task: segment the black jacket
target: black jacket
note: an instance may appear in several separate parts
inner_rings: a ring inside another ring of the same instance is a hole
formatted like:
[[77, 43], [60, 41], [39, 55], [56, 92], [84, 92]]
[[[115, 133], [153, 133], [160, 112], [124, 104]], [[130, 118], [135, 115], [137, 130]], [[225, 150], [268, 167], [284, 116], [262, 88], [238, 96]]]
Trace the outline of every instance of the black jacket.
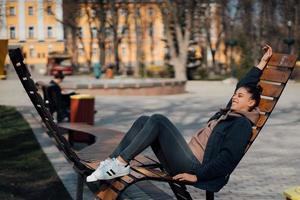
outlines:
[[[252, 123], [245, 117], [230, 116], [225, 120], [220, 122], [213, 130], [206, 147], [202, 164], [194, 168], [194, 172], [198, 178], [198, 182], [194, 184], [194, 186], [202, 189], [210, 191], [215, 192], [219, 191], [228, 181], [230, 175], [237, 165], [243, 156], [246, 148], [251, 136], [252, 130]], [[246, 75], [245, 77], [241, 79], [237, 85], [236, 90], [240, 87], [244, 85], [257, 84], [262, 73], [260, 69], [254, 66]], [[210, 120], [219, 118], [222, 114], [221, 112], [217, 112]], [[227, 108], [230, 108], [231, 104], [231, 99], [227, 105]]]

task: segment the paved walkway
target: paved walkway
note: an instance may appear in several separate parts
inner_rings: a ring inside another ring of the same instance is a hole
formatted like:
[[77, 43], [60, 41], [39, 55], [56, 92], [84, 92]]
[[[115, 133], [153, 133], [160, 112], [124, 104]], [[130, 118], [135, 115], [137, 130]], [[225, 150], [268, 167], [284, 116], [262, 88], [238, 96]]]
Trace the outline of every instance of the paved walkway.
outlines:
[[[300, 153], [299, 149], [300, 139], [300, 134], [298, 130], [300, 129], [300, 104], [299, 99], [300, 83], [290, 83], [283, 94], [269, 120], [257, 139], [232, 175], [228, 184], [216, 195], [216, 199], [254, 199], [258, 200], [275, 199], [283, 199], [282, 191], [294, 185], [300, 185], [300, 180], [299, 176], [300, 172]], [[96, 96], [96, 108], [98, 111], [96, 115], [96, 125], [109, 127], [118, 129], [125, 132], [139, 115], [150, 115], [154, 113], [159, 113], [167, 115], [177, 126], [187, 140], [191, 137], [198, 128], [220, 107], [226, 104], [234, 89], [234, 85], [223, 84], [222, 82], [188, 82], [187, 87], [188, 93], [179, 95], [147, 97], [138, 97]], [[34, 113], [34, 110], [19, 82], [19, 81], [12, 77], [5, 81], [0, 81], [0, 105], [11, 105], [28, 110]], [[195, 199], [203, 199], [203, 191], [190, 187], [189, 190]], [[166, 184], [158, 184], [165, 192], [170, 192]], [[124, 199], [130, 198], [137, 199], [134, 193]], [[66, 186], [74, 184], [74, 181], [70, 181]]]

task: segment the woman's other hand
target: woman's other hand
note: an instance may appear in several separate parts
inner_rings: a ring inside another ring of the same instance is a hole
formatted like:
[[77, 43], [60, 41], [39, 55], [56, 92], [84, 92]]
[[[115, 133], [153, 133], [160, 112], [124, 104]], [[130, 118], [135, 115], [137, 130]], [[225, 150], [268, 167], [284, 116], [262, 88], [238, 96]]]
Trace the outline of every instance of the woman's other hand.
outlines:
[[197, 182], [197, 176], [192, 174], [184, 173], [180, 173], [182, 174], [178, 174], [172, 178], [175, 180], [182, 181], [194, 182], [193, 183]]
[[272, 49], [269, 45], [265, 45], [263, 48], [264, 52], [265, 52], [258, 65], [256, 66], [260, 69], [263, 70], [265, 67], [270, 58], [271, 58], [272, 54]]

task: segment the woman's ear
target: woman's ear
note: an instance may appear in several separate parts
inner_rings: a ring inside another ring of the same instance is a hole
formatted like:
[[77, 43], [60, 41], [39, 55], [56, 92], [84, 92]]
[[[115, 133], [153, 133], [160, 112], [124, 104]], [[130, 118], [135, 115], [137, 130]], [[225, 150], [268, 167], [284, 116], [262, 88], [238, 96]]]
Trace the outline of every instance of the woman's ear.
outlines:
[[250, 98], [248, 102], [248, 106], [249, 108], [253, 108], [254, 104], [255, 106], [256, 101], [255, 100]]

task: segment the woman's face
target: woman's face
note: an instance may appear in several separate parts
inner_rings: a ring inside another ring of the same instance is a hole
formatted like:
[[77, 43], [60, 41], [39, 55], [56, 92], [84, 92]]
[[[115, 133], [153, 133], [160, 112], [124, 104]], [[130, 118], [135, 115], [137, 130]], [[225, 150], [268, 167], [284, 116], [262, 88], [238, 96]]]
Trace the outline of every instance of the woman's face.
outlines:
[[251, 107], [253, 107], [255, 104], [255, 99], [254, 101], [251, 97], [253, 96], [243, 87], [240, 87], [235, 93], [232, 98], [232, 103], [231, 108], [232, 110], [241, 111], [249, 111]]

